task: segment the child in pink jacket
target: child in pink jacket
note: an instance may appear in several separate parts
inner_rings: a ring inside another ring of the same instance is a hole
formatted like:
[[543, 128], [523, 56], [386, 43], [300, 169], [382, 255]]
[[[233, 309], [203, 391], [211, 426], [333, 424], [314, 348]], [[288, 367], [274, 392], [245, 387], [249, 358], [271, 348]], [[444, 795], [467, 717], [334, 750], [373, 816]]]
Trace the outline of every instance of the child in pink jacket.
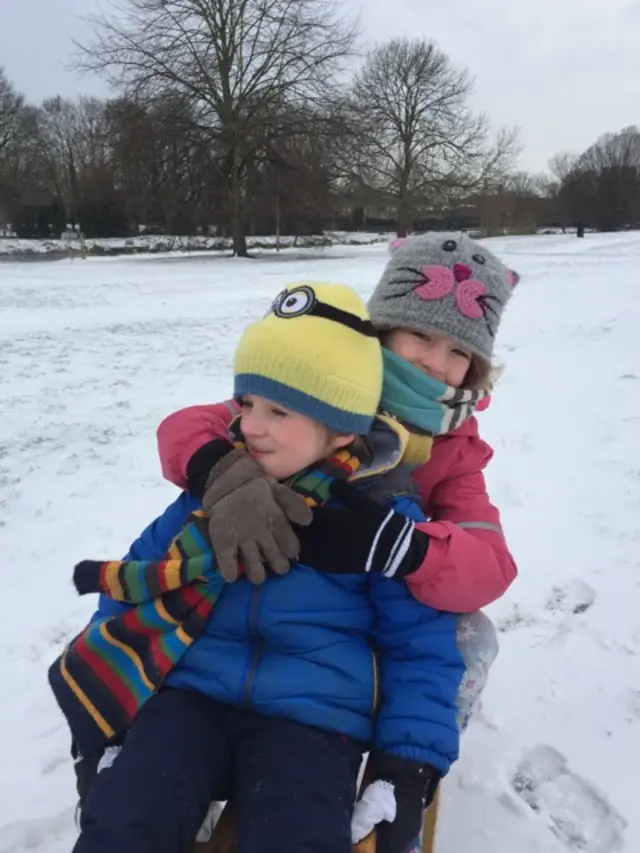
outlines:
[[[384, 344], [385, 372], [381, 409], [399, 419], [413, 434], [404, 462], [413, 468], [413, 479], [429, 521], [416, 526], [416, 535], [428, 535], [426, 558], [407, 575], [406, 584], [416, 599], [435, 608], [460, 613], [459, 642], [467, 669], [459, 697], [460, 725], [465, 727], [499, 649], [492, 624], [479, 610], [502, 596], [518, 573], [506, 543], [498, 511], [488, 497], [483, 472], [494, 452], [480, 437], [474, 411], [487, 406], [491, 387], [493, 345], [501, 314], [519, 278], [482, 245], [461, 233], [433, 233], [392, 242], [391, 257], [369, 302], [370, 314]], [[248, 523], [245, 512], [256, 503], [246, 500], [261, 474], [257, 465], [254, 478], [246, 476], [246, 460], [241, 460], [243, 476], [235, 479], [229, 462], [228, 425], [238, 411], [234, 401], [190, 407], [166, 417], [157, 431], [163, 475], [176, 485], [203, 494], [215, 488], [203, 504], [209, 508], [211, 537], [215, 547], [216, 514], [224, 518], [227, 538], [229, 513], [243, 519], [255, 541], [234, 543], [226, 556], [227, 564], [240, 558], [250, 579], [259, 582], [264, 576], [263, 562], [276, 573], [285, 573], [305, 537], [315, 537], [323, 554], [333, 541], [338, 556], [344, 540], [361, 544], [365, 556], [373, 528], [365, 523], [366, 505], [330, 511], [330, 525], [323, 522], [321, 511], [305, 517], [305, 509], [262, 483], [262, 512]]]

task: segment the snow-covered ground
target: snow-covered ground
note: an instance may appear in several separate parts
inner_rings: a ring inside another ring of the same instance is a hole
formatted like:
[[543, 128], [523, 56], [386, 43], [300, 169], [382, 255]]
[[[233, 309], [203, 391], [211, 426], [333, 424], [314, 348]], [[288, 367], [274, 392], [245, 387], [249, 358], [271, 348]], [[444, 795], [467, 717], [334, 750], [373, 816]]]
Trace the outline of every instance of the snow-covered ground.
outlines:
[[[481, 415], [481, 430], [497, 451], [487, 476], [520, 568], [520, 580], [489, 612], [500, 628], [501, 649], [479, 717], [465, 735], [462, 758], [445, 784], [438, 850], [496, 853], [639, 852], [640, 816], [636, 801], [640, 755], [640, 313], [640, 233], [608, 235], [507, 238], [490, 242], [524, 276], [503, 321], [498, 356], [506, 369], [489, 410]], [[74, 785], [67, 733], [46, 685], [46, 666], [88, 617], [93, 603], [77, 598], [70, 583], [71, 567], [81, 557], [116, 557], [149, 519], [171, 500], [175, 489], [160, 479], [154, 431], [162, 416], [183, 405], [224, 398], [229, 393], [231, 356], [242, 325], [261, 314], [281, 287], [300, 279], [350, 282], [366, 295], [377, 280], [386, 256], [385, 246], [332, 248], [310, 253], [289, 252], [246, 261], [220, 257], [109, 259], [35, 264], [0, 264], [0, 541], [4, 606], [0, 626], [2, 700], [0, 706], [0, 853], [67, 853], [73, 842]]]

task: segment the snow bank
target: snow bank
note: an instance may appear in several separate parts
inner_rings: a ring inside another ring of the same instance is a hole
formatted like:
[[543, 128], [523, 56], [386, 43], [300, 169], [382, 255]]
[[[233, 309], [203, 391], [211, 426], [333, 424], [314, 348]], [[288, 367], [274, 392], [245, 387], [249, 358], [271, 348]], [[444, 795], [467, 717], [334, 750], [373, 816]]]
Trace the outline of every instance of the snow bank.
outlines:
[[[145, 235], [132, 238], [77, 239], [33, 240], [0, 237], [0, 255], [15, 256], [50, 256], [67, 257], [71, 255], [107, 256], [120, 255], [207, 252], [227, 252], [231, 250], [231, 240], [226, 238]], [[297, 237], [283, 236], [278, 239], [274, 236], [248, 237], [247, 242], [250, 249], [274, 250], [279, 248], [322, 248], [338, 245], [369, 245], [388, 241], [392, 235], [386, 234], [330, 231], [323, 234]]]

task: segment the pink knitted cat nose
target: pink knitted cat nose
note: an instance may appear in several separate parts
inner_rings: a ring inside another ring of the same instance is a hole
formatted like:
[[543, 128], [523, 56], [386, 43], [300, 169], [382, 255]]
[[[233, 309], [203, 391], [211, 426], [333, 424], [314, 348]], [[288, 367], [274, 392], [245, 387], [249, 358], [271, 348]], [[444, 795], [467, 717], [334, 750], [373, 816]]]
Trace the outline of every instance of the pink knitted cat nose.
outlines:
[[470, 278], [472, 274], [471, 268], [467, 265], [462, 263], [455, 263], [453, 267], [453, 271], [456, 282], [460, 283]]

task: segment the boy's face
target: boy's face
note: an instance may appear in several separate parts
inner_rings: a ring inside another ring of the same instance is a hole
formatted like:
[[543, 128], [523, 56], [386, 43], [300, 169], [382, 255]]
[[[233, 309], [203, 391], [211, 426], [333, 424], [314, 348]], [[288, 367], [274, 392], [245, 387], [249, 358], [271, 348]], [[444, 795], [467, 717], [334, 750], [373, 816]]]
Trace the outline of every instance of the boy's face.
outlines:
[[247, 450], [269, 476], [281, 481], [329, 456], [341, 447], [348, 445], [354, 439], [355, 435], [333, 435], [322, 425], [301, 414], [291, 411], [257, 395], [244, 395], [241, 401], [241, 427], [247, 446]]

